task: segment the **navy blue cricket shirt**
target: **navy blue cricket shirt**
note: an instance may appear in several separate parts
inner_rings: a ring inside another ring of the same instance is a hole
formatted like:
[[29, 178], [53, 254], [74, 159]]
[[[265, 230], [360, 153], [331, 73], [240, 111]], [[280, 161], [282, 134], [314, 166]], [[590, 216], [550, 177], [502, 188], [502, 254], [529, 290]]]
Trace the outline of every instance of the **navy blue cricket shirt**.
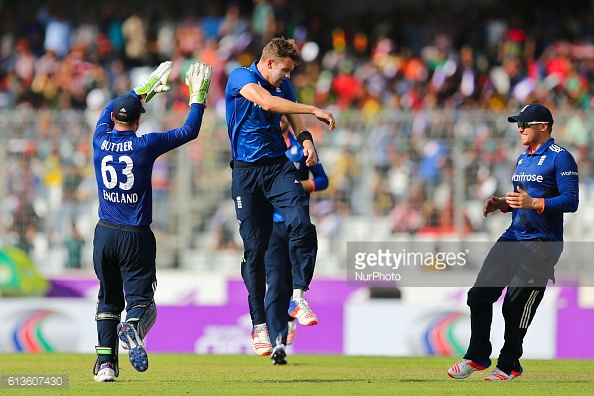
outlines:
[[[134, 131], [120, 131], [114, 130], [114, 123], [111, 119], [115, 99], [105, 107], [97, 123], [93, 139], [95, 173], [98, 189], [99, 207], [98, 212], [99, 218], [117, 224], [129, 226], [144, 226], [152, 223], [152, 185], [151, 181], [154, 162], [161, 155], [187, 142], [197, 138], [200, 128], [205, 106], [200, 104], [192, 104], [187, 119], [182, 127], [164, 132], [149, 133], [138, 137]], [[129, 93], [135, 94], [133, 90]]]
[[239, 92], [246, 85], [251, 83], [258, 84], [269, 91], [272, 95], [296, 102], [295, 94], [288, 79], [283, 80], [278, 88], [269, 84], [260, 73], [257, 68], [258, 61], [254, 61], [249, 68], [241, 67], [232, 71], [228, 80], [225, 93], [226, 105], [226, 118], [233, 159], [250, 163], [265, 158], [276, 158], [285, 154], [286, 145], [280, 129], [280, 121], [282, 114], [266, 111], [260, 106], [243, 97]]
[[554, 139], [550, 139], [533, 153], [529, 152], [529, 148], [519, 156], [512, 178], [515, 192], [520, 187], [534, 198], [544, 198], [545, 208], [540, 214], [535, 210], [513, 209], [511, 226], [503, 233], [502, 238], [514, 240], [526, 240], [540, 238], [553, 241], [563, 241], [563, 212], [576, 212], [578, 207], [579, 199], [578, 170], [573, 156], [565, 149], [555, 144]]

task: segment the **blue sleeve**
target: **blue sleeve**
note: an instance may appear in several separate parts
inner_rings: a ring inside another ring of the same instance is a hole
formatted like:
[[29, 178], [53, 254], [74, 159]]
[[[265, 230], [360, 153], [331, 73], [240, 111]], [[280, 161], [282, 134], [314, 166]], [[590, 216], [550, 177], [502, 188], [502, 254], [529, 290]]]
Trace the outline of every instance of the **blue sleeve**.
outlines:
[[579, 199], [579, 185], [577, 165], [572, 155], [567, 151], [562, 151], [555, 157], [555, 166], [556, 180], [559, 191], [559, 196], [551, 198], [545, 198], [545, 207], [544, 212], [556, 211], [559, 212], [574, 212], [578, 209]]
[[203, 118], [203, 114], [205, 110], [205, 106], [202, 104], [193, 103], [190, 108], [190, 111], [186, 120], [183, 127], [177, 129], [175, 133], [177, 138], [181, 140], [188, 141], [197, 138], [201, 125]]
[[257, 79], [252, 71], [246, 68], [242, 67], [236, 69], [232, 71], [228, 79], [227, 86], [227, 93], [232, 97], [236, 97], [241, 96], [239, 91], [246, 85], [250, 83], [258, 83]]
[[315, 191], [322, 191], [328, 188], [329, 184], [329, 180], [327, 174], [326, 174], [321, 162], [316, 163], [318, 164], [308, 168], [312, 174], [312, 180], [315, 186]]
[[182, 127], [170, 130], [163, 133], [157, 132], [143, 135], [142, 138], [147, 140], [152, 148], [152, 154], [156, 157], [161, 155], [197, 138], [199, 133], [205, 108], [204, 105], [195, 103], [191, 105], [189, 114], [183, 126]]

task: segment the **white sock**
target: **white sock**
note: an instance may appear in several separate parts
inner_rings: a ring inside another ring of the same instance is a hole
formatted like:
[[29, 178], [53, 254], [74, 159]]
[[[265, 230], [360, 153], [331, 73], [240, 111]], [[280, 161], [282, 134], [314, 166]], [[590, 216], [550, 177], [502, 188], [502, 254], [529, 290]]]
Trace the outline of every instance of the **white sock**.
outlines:
[[299, 288], [297, 289], [293, 289], [293, 300], [295, 300], [304, 298], [304, 293], [303, 288]]

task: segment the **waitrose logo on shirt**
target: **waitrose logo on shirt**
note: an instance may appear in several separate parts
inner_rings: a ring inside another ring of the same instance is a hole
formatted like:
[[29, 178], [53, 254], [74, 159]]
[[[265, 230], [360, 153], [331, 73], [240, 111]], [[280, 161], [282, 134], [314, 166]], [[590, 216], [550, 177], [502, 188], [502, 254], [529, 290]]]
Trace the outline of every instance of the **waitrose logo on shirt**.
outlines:
[[512, 181], [519, 182], [528, 181], [543, 182], [543, 177], [542, 175], [532, 174], [527, 174], [523, 172], [519, 174], [514, 173], [512, 176]]
[[576, 171], [563, 171], [565, 172], [561, 172], [561, 176], [578, 176], [578, 172]]

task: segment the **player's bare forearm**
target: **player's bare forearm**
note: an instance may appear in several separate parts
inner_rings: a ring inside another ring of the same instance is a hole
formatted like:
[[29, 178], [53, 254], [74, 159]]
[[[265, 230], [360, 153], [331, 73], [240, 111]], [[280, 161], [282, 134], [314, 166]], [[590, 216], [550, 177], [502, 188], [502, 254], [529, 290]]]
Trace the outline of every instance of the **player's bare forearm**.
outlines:
[[299, 114], [285, 114], [286, 117], [289, 122], [290, 125], [296, 136], [303, 131], [307, 129], [306, 128]]
[[[325, 111], [314, 106], [295, 102], [279, 97], [271, 95], [267, 90], [256, 84], [247, 84], [240, 90], [240, 94], [247, 99], [257, 104], [266, 111], [279, 113], [287, 115], [294, 114], [309, 114], [313, 115], [319, 120], [327, 124], [330, 130], [335, 130], [335, 121], [333, 115], [329, 112]], [[297, 134], [302, 129], [293, 129]]]
[[266, 99], [261, 107], [265, 110], [288, 115], [291, 114], [311, 114], [317, 117], [316, 114], [322, 111], [319, 108], [309, 105], [291, 101], [286, 99], [270, 95], [270, 97]]
[[301, 183], [307, 193], [309, 193], [313, 192], [314, 189], [311, 180], [307, 179], [309, 180], [302, 180]]

